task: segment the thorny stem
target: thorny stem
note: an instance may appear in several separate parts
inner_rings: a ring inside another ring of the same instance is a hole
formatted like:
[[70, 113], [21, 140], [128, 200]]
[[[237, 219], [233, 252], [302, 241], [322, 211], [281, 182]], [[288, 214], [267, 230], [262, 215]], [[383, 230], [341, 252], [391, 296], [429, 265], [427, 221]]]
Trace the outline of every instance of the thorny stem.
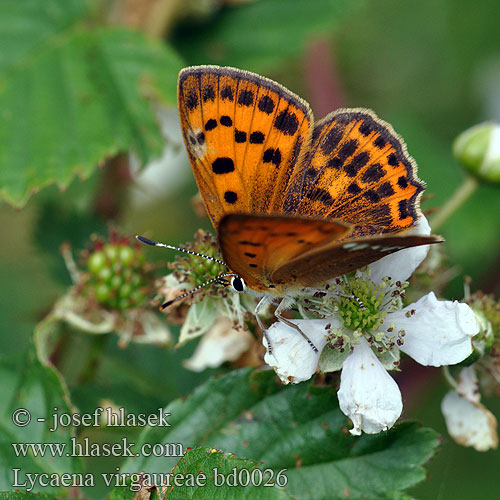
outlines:
[[479, 185], [479, 181], [474, 177], [468, 174], [452, 196], [435, 216], [430, 219], [430, 224], [433, 230], [438, 230], [458, 208], [462, 206], [475, 191]]

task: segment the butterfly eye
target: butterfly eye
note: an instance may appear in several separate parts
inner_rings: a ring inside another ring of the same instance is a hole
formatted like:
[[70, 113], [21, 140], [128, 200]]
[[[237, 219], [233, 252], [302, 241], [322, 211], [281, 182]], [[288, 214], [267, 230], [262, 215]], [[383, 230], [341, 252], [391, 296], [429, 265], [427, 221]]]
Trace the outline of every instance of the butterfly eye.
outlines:
[[246, 286], [244, 281], [241, 277], [237, 276], [233, 276], [230, 282], [230, 286], [237, 292], [242, 292], [246, 291]]

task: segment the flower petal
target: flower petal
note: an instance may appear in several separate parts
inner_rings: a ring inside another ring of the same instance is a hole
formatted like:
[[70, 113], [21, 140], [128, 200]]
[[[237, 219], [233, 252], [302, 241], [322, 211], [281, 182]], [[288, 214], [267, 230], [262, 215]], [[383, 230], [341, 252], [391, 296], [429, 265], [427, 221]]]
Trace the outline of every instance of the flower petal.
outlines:
[[[370, 279], [377, 284], [381, 281], [383, 277], [389, 276], [394, 281], [406, 281], [425, 258], [429, 249], [429, 245], [423, 245], [402, 250], [386, 256], [370, 265]], [[422, 215], [412, 228], [404, 234], [430, 235], [431, 229], [424, 215]]]
[[249, 347], [251, 343], [251, 335], [245, 330], [233, 328], [233, 323], [229, 318], [225, 317], [219, 316], [209, 331], [203, 336], [191, 358], [184, 361], [183, 366], [194, 371], [199, 372], [207, 368], [212, 368], [220, 366], [224, 361], [233, 361], [240, 357]]
[[361, 336], [360, 344], [355, 346], [353, 350], [344, 363], [341, 375], [340, 388], [338, 392], [339, 405], [344, 414], [350, 418], [354, 426], [350, 432], [354, 435], [360, 435], [362, 431], [368, 433], [376, 433], [391, 428], [402, 412], [402, 400], [400, 391], [396, 383], [383, 367], [373, 352], [367, 341]]
[[200, 302], [197, 302], [191, 305], [188, 312], [184, 323], [181, 329], [177, 345], [178, 348], [183, 345], [188, 341], [207, 333], [212, 327], [218, 315], [218, 302], [217, 298], [207, 297]]
[[[264, 359], [267, 364], [274, 368], [283, 383], [298, 383], [309, 379], [316, 371], [321, 352], [326, 344], [326, 333], [325, 326], [330, 322], [334, 328], [341, 325], [331, 318], [327, 320], [293, 320], [309, 338], [319, 351], [314, 351], [304, 338], [293, 328], [279, 321], [273, 324], [266, 332], [271, 342], [272, 354], [266, 352]], [[267, 341], [263, 336], [263, 345], [267, 347]]]
[[[480, 329], [474, 313], [468, 305], [454, 301], [438, 301], [434, 293], [430, 292], [415, 303], [401, 310], [392, 312], [383, 320], [385, 324], [395, 323], [397, 330], [404, 329], [405, 333], [404, 342], [400, 349], [421, 364], [429, 366], [439, 366], [456, 364], [464, 360], [472, 351], [472, 344], [471, 339]], [[414, 309], [414, 314], [409, 313]]]
[[472, 403], [479, 403], [480, 401], [479, 382], [476, 373], [474, 365], [469, 365], [471, 366], [464, 367], [460, 372], [458, 379], [458, 384], [456, 390], [460, 395]]
[[498, 443], [497, 426], [497, 421], [493, 414], [486, 409], [481, 403], [474, 403], [454, 391], [449, 391], [441, 403], [441, 410], [444, 415], [448, 432], [453, 439], [460, 445], [472, 447], [478, 451], [484, 451], [497, 448]]

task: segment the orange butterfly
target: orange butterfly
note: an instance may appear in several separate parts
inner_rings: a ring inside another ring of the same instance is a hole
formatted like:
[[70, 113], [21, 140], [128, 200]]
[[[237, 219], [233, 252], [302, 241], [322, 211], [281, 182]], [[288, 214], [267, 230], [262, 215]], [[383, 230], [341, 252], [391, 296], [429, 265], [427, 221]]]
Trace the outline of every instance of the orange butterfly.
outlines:
[[228, 67], [201, 66], [186, 68], [180, 72], [178, 84], [178, 106], [183, 135], [196, 180], [208, 214], [217, 233], [221, 251], [236, 291], [243, 291], [247, 287], [266, 296], [260, 305], [308, 287], [316, 287], [331, 279], [367, 265], [400, 249], [442, 241], [437, 237], [404, 234], [421, 215], [419, 200], [425, 185], [416, 175], [416, 163], [407, 153], [405, 144], [391, 126], [366, 109], [338, 109], [315, 124], [309, 104], [276, 82], [249, 72]]

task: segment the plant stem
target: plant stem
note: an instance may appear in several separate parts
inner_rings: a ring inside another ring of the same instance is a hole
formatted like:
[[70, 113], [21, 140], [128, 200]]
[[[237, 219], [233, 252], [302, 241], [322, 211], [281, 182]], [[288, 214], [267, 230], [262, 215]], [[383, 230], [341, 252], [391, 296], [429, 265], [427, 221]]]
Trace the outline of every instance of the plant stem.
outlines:
[[468, 174], [452, 196], [435, 216], [431, 218], [430, 223], [433, 230], [439, 229], [448, 219], [454, 213], [460, 208], [475, 191], [479, 185], [478, 180]]

